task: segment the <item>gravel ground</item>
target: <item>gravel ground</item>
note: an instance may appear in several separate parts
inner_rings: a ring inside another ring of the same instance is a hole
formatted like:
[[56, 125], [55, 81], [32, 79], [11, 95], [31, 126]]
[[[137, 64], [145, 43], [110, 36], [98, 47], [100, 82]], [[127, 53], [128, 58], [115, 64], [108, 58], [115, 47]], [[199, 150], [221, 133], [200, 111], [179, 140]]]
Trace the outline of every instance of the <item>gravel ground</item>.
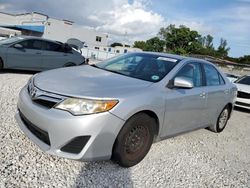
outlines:
[[173, 138], [153, 144], [149, 153], [141, 163], [134, 167], [127, 169], [122, 168], [111, 162], [81, 162], [58, 158], [42, 153], [37, 146], [32, 143], [19, 129], [14, 119], [18, 93], [32, 74], [28, 73], [7, 71], [5, 72], [0, 72], [0, 188], [5, 187], [250, 187], [250, 113], [246, 111], [235, 111], [226, 128], [222, 134], [216, 134], [206, 130], [199, 130]]

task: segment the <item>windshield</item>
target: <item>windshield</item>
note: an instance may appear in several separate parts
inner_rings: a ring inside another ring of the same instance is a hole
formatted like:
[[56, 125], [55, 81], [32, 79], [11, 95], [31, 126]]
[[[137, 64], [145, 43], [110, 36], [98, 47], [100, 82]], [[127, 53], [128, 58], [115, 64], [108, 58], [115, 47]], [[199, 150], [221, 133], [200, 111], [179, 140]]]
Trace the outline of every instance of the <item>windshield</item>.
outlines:
[[131, 77], [148, 81], [153, 82], [157, 82], [159, 81], [167, 75], [178, 62], [180, 60], [176, 59], [158, 55], [150, 54], [136, 53], [132, 53], [130, 54], [123, 55], [121, 56], [115, 57], [106, 61], [101, 62], [96, 64], [95, 66], [102, 69], [120, 74]]
[[236, 83], [243, 84], [250, 85], [250, 76], [246, 76], [242, 78], [241, 78], [237, 81], [236, 82]]
[[8, 45], [23, 39], [24, 38], [18, 37], [11, 37], [13, 38], [4, 39], [0, 41], [0, 45]]

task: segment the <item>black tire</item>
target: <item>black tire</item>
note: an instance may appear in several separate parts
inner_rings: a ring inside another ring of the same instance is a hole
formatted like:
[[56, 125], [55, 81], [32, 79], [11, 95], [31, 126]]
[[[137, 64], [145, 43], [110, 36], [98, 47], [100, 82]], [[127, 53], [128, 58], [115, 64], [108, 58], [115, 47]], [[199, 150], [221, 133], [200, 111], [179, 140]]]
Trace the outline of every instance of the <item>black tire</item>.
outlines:
[[210, 127], [209, 126], [209, 130], [214, 131], [212, 132], [218, 133], [222, 132], [226, 126], [229, 118], [230, 116], [231, 110], [228, 105], [224, 107], [219, 116], [217, 119], [217, 121], [215, 125]]
[[135, 165], [139, 163], [146, 155], [150, 149], [151, 145], [152, 145], [155, 133], [156, 123], [156, 121], [151, 117], [144, 113], [140, 113], [131, 117], [125, 124], [119, 133], [116, 139], [113, 149], [112, 160], [118, 163], [120, 166], [125, 167], [130, 167]]
[[0, 69], [1, 71], [4, 67], [2, 59], [0, 57]]
[[69, 67], [76, 66], [76, 64], [74, 63], [68, 63], [63, 66], [65, 67]]

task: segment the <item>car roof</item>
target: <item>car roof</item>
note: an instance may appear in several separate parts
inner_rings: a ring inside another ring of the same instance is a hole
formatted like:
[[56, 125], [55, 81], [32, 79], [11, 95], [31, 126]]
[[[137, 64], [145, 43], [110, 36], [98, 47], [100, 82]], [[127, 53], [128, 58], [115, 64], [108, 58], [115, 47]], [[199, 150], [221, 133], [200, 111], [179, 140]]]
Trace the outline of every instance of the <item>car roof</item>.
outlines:
[[59, 43], [61, 42], [57, 41], [56, 41], [43, 38], [34, 36], [30, 36], [20, 35], [21, 36], [16, 36], [18, 39], [18, 37], [24, 39], [36, 39], [50, 42]]
[[166, 53], [158, 52], [148, 52], [145, 51], [141, 52], [133, 52], [131, 53], [143, 54], [147, 54], [156, 55], [164, 57], [176, 59], [180, 61], [185, 60], [192, 60], [201, 62], [206, 63], [213, 65], [214, 65], [214, 64], [206, 60], [201, 59], [197, 58], [190, 57], [178, 55]]

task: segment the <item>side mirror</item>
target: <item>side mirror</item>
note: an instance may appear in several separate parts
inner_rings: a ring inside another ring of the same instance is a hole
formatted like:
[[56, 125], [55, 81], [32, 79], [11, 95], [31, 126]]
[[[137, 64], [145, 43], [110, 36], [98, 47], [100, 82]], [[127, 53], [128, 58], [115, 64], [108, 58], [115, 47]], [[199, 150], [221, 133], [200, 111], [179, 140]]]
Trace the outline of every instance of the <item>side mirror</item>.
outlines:
[[14, 48], [20, 49], [23, 49], [23, 46], [20, 44], [16, 44], [15, 43]]
[[178, 77], [174, 78], [174, 80], [170, 80], [167, 86], [171, 89], [174, 88], [178, 88], [189, 89], [193, 88], [193, 82], [185, 77]]

